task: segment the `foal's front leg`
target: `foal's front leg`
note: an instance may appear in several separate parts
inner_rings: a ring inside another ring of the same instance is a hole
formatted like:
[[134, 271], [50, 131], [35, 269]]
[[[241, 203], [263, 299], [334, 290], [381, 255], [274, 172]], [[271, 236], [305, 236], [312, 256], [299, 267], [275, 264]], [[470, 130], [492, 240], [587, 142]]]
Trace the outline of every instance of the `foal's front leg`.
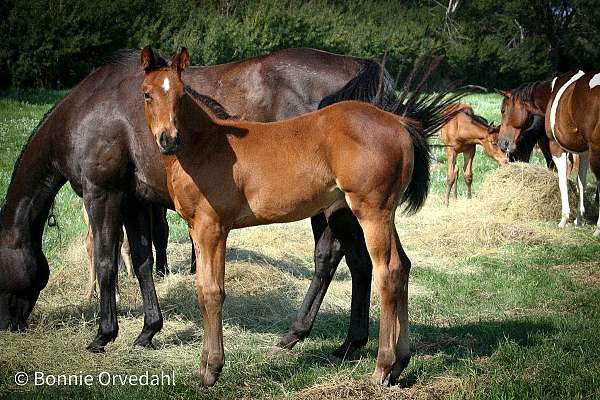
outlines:
[[207, 218], [202, 218], [201, 221], [195, 221], [194, 228], [189, 230], [194, 244], [197, 258], [196, 287], [197, 297], [202, 310], [204, 334], [201, 364], [199, 373], [203, 386], [212, 386], [216, 381], [224, 364], [223, 334], [222, 323], [222, 306], [225, 298], [224, 283], [225, 254], [226, 242], [228, 231], [216, 222], [209, 222]]

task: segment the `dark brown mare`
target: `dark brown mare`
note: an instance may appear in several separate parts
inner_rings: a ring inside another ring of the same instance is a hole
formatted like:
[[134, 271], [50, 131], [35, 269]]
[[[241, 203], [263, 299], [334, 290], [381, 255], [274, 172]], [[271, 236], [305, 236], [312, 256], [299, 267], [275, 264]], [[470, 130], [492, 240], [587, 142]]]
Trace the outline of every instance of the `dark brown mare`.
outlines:
[[[511, 161], [528, 161], [534, 144], [537, 143], [544, 156], [548, 167], [552, 167], [551, 145], [544, 131], [540, 129], [539, 119], [544, 117], [551, 90], [551, 80], [524, 84], [510, 91], [499, 91], [504, 97], [501, 110], [502, 114], [499, 137], [499, 147], [507, 153]], [[536, 116], [539, 117], [536, 124]]]
[[[585, 189], [587, 185], [587, 167], [590, 166], [597, 180], [597, 193], [600, 188], [600, 141], [600, 72], [586, 72], [580, 71], [567, 73], [553, 79], [551, 95], [546, 109], [545, 124], [547, 135], [560, 146], [561, 153], [553, 158], [559, 174], [559, 185], [561, 192], [563, 215], [563, 221], [567, 217], [569, 208], [567, 186], [567, 152], [578, 154], [580, 158], [577, 183], [580, 195], [577, 211], [577, 225], [581, 224], [585, 213], [584, 202]], [[600, 225], [597, 225], [594, 235], [600, 237]]]
[[[566, 226], [570, 213], [568, 198], [567, 180], [570, 173], [569, 156], [547, 131], [545, 124], [542, 130], [541, 118], [546, 118], [546, 110], [556, 84], [556, 78], [552, 80], [541, 81], [525, 84], [509, 92], [500, 91], [504, 98], [502, 105], [502, 119], [499, 137], [501, 147], [508, 152], [510, 159], [528, 162], [535, 140], [543, 153], [548, 167], [556, 166], [559, 178], [559, 185], [561, 193], [561, 220], [558, 227]], [[584, 221], [585, 210], [584, 201], [588, 161], [586, 153], [575, 157], [575, 162], [577, 166], [579, 198], [575, 221], [576, 225], [582, 225]]]
[[[169, 197], [164, 168], [158, 160], [160, 155], [146, 125], [139, 89], [144, 75], [139, 68], [139, 51], [121, 54], [111, 62], [95, 70], [49, 111], [31, 135], [16, 164], [0, 215], [0, 329], [23, 329], [41, 291], [46, 285], [49, 275], [48, 263], [42, 251], [42, 236], [53, 200], [60, 187], [68, 180], [77, 195], [83, 196], [94, 237], [94, 253], [100, 291], [100, 320], [97, 335], [87, 348], [94, 352], [103, 351], [106, 344], [115, 339], [118, 333], [115, 293], [119, 239], [122, 223], [127, 228], [134, 270], [139, 281], [143, 300], [144, 326], [135, 343], [142, 346], [152, 346], [152, 337], [161, 329], [163, 320], [153, 284], [151, 240], [157, 238], [151, 231], [153, 214], [164, 215], [154, 205], [174, 207]], [[191, 87], [215, 98], [233, 114], [254, 120], [271, 121], [305, 113], [339, 100], [355, 98], [375, 101], [379, 88], [384, 95], [389, 89], [389, 76], [384, 74], [384, 85], [380, 87], [382, 69], [377, 62], [309, 49], [288, 49], [254, 59], [210, 67], [190, 67], [182, 77]], [[352, 275], [352, 300], [350, 328], [346, 340], [333, 354], [342, 357], [367, 343], [371, 265], [359, 225], [348, 210], [330, 209], [312, 219], [315, 242], [315, 275], [292, 327], [279, 343], [282, 348], [290, 348], [310, 332], [316, 315], [339, 261], [345, 256]], [[159, 233], [161, 244], [166, 249], [166, 235]], [[167, 64], [158, 56], [156, 62]]]
[[408, 283], [410, 262], [401, 246], [394, 222], [395, 207], [406, 202], [406, 211], [415, 212], [422, 206], [428, 194], [430, 157], [427, 136], [439, 128], [444, 119], [443, 107], [457, 98], [441, 93], [427, 100], [416, 90], [405, 102], [399, 100], [392, 110], [412, 117], [401, 117], [366, 103], [353, 101], [336, 103], [318, 111], [283, 121], [263, 123], [221, 119], [182, 82], [181, 74], [190, 61], [186, 48], [175, 56], [168, 67], [156, 63], [151, 48], [147, 47], [141, 52], [141, 67], [146, 72], [142, 88], [147, 123], [164, 158], [168, 188], [178, 213], [187, 221], [197, 256], [196, 290], [203, 317], [204, 332], [200, 374], [203, 385], [210, 386], [215, 383], [224, 364], [222, 321], [222, 307], [225, 296], [224, 280], [226, 240], [230, 230], [264, 224], [295, 221], [318, 214], [330, 207], [349, 207], [362, 228], [381, 298], [379, 348], [373, 378], [379, 383], [394, 383], [410, 359], [408, 332]]
[[491, 125], [482, 117], [476, 115], [470, 105], [465, 103], [458, 103], [449, 106], [447, 112], [460, 111], [441, 128], [440, 135], [446, 147], [448, 164], [447, 185], [445, 203], [448, 207], [450, 194], [454, 187], [454, 198], [457, 198], [457, 186], [458, 171], [456, 165], [458, 154], [462, 153], [464, 158], [463, 167], [463, 176], [467, 189], [467, 198], [471, 198], [472, 192], [471, 188], [473, 179], [473, 164], [476, 152], [476, 145], [481, 145], [487, 155], [501, 164], [508, 163], [507, 155], [498, 147], [498, 128]]

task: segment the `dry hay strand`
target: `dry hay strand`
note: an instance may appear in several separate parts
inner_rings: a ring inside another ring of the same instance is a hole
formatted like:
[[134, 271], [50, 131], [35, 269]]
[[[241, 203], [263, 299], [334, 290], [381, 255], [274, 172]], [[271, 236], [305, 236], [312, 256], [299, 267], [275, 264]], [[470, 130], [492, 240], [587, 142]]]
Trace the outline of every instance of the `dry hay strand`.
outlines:
[[[546, 220], [559, 220], [561, 216], [561, 202], [557, 173], [536, 165], [525, 163], [512, 163], [496, 169], [486, 175], [481, 188], [475, 198], [477, 206], [485, 213], [506, 217], [515, 220], [529, 219]], [[569, 179], [569, 202], [573, 217], [577, 207], [578, 199], [577, 191], [574, 183]], [[588, 216], [597, 215], [597, 207], [588, 200], [586, 206]]]
[[325, 381], [297, 392], [292, 398], [295, 400], [328, 400], [345, 399], [368, 400], [409, 399], [416, 399], [420, 400], [445, 399], [460, 388], [462, 384], [461, 379], [451, 378], [437, 378], [431, 381], [425, 382], [416, 382], [408, 387], [402, 387], [402, 382], [400, 385], [392, 387], [383, 387], [372, 382], [367, 379], [360, 379], [350, 378], [343, 376], [338, 376], [333, 378], [329, 378]]

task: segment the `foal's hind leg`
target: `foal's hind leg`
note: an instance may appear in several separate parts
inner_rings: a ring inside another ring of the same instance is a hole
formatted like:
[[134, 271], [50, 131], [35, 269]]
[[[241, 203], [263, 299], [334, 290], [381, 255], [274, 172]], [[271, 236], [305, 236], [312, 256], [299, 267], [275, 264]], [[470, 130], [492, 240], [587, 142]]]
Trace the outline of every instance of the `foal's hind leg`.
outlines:
[[463, 178], [465, 182], [467, 189], [467, 197], [469, 200], [472, 196], [473, 169], [473, 163], [476, 151], [476, 147], [474, 144], [464, 151], [463, 155], [464, 159], [463, 170]]
[[456, 160], [457, 155], [454, 149], [450, 147], [447, 147], [448, 170], [447, 177], [447, 189], [445, 199], [445, 205], [448, 206], [449, 204], [449, 199], [453, 186], [455, 187], [457, 179]]
[[339, 263], [344, 254], [341, 245], [327, 224], [326, 218], [322, 213], [311, 218], [311, 222], [315, 241], [315, 250], [314, 254], [315, 268], [315, 272], [302, 304], [293, 323], [288, 333], [283, 336], [271, 352], [276, 352], [280, 349], [290, 349], [298, 342], [308, 336], [313, 326], [316, 315], [319, 309]]
[[410, 261], [402, 249], [393, 221], [393, 210], [395, 206], [388, 204], [382, 207], [382, 202], [365, 200], [347, 194], [348, 202], [357, 216], [364, 233], [366, 243], [373, 265], [376, 284], [380, 292], [381, 310], [379, 334], [379, 347], [373, 379], [382, 384], [394, 384], [402, 371], [408, 364], [410, 357], [408, 330], [408, 283], [410, 268]]

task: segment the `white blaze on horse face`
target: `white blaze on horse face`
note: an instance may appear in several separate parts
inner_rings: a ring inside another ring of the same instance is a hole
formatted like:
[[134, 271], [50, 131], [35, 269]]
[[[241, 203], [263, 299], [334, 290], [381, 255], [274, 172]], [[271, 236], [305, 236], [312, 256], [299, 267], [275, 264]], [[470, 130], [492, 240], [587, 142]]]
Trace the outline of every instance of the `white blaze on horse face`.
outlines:
[[561, 228], [565, 226], [567, 222], [570, 213], [568, 197], [567, 168], [567, 152], [562, 152], [561, 156], [554, 156], [552, 157], [557, 169], [559, 181], [559, 186], [561, 198], [562, 208], [561, 212], [562, 216], [559, 226]]
[[592, 89], [595, 87], [600, 85], [600, 73], [597, 73], [590, 79], [589, 84], [590, 89]]
[[163, 82], [162, 87], [165, 94], [168, 93], [168, 92], [170, 88], [170, 81], [168, 77], [166, 77]]
[[579, 79], [585, 74], [583, 71], [579, 70], [576, 74], [571, 77], [566, 83], [562, 85], [556, 94], [552, 102], [550, 114], [550, 123], [551, 131], [555, 141], [560, 144], [556, 137], [555, 127], [556, 121], [556, 114], [558, 105], [561, 97], [569, 86], [575, 82]]

